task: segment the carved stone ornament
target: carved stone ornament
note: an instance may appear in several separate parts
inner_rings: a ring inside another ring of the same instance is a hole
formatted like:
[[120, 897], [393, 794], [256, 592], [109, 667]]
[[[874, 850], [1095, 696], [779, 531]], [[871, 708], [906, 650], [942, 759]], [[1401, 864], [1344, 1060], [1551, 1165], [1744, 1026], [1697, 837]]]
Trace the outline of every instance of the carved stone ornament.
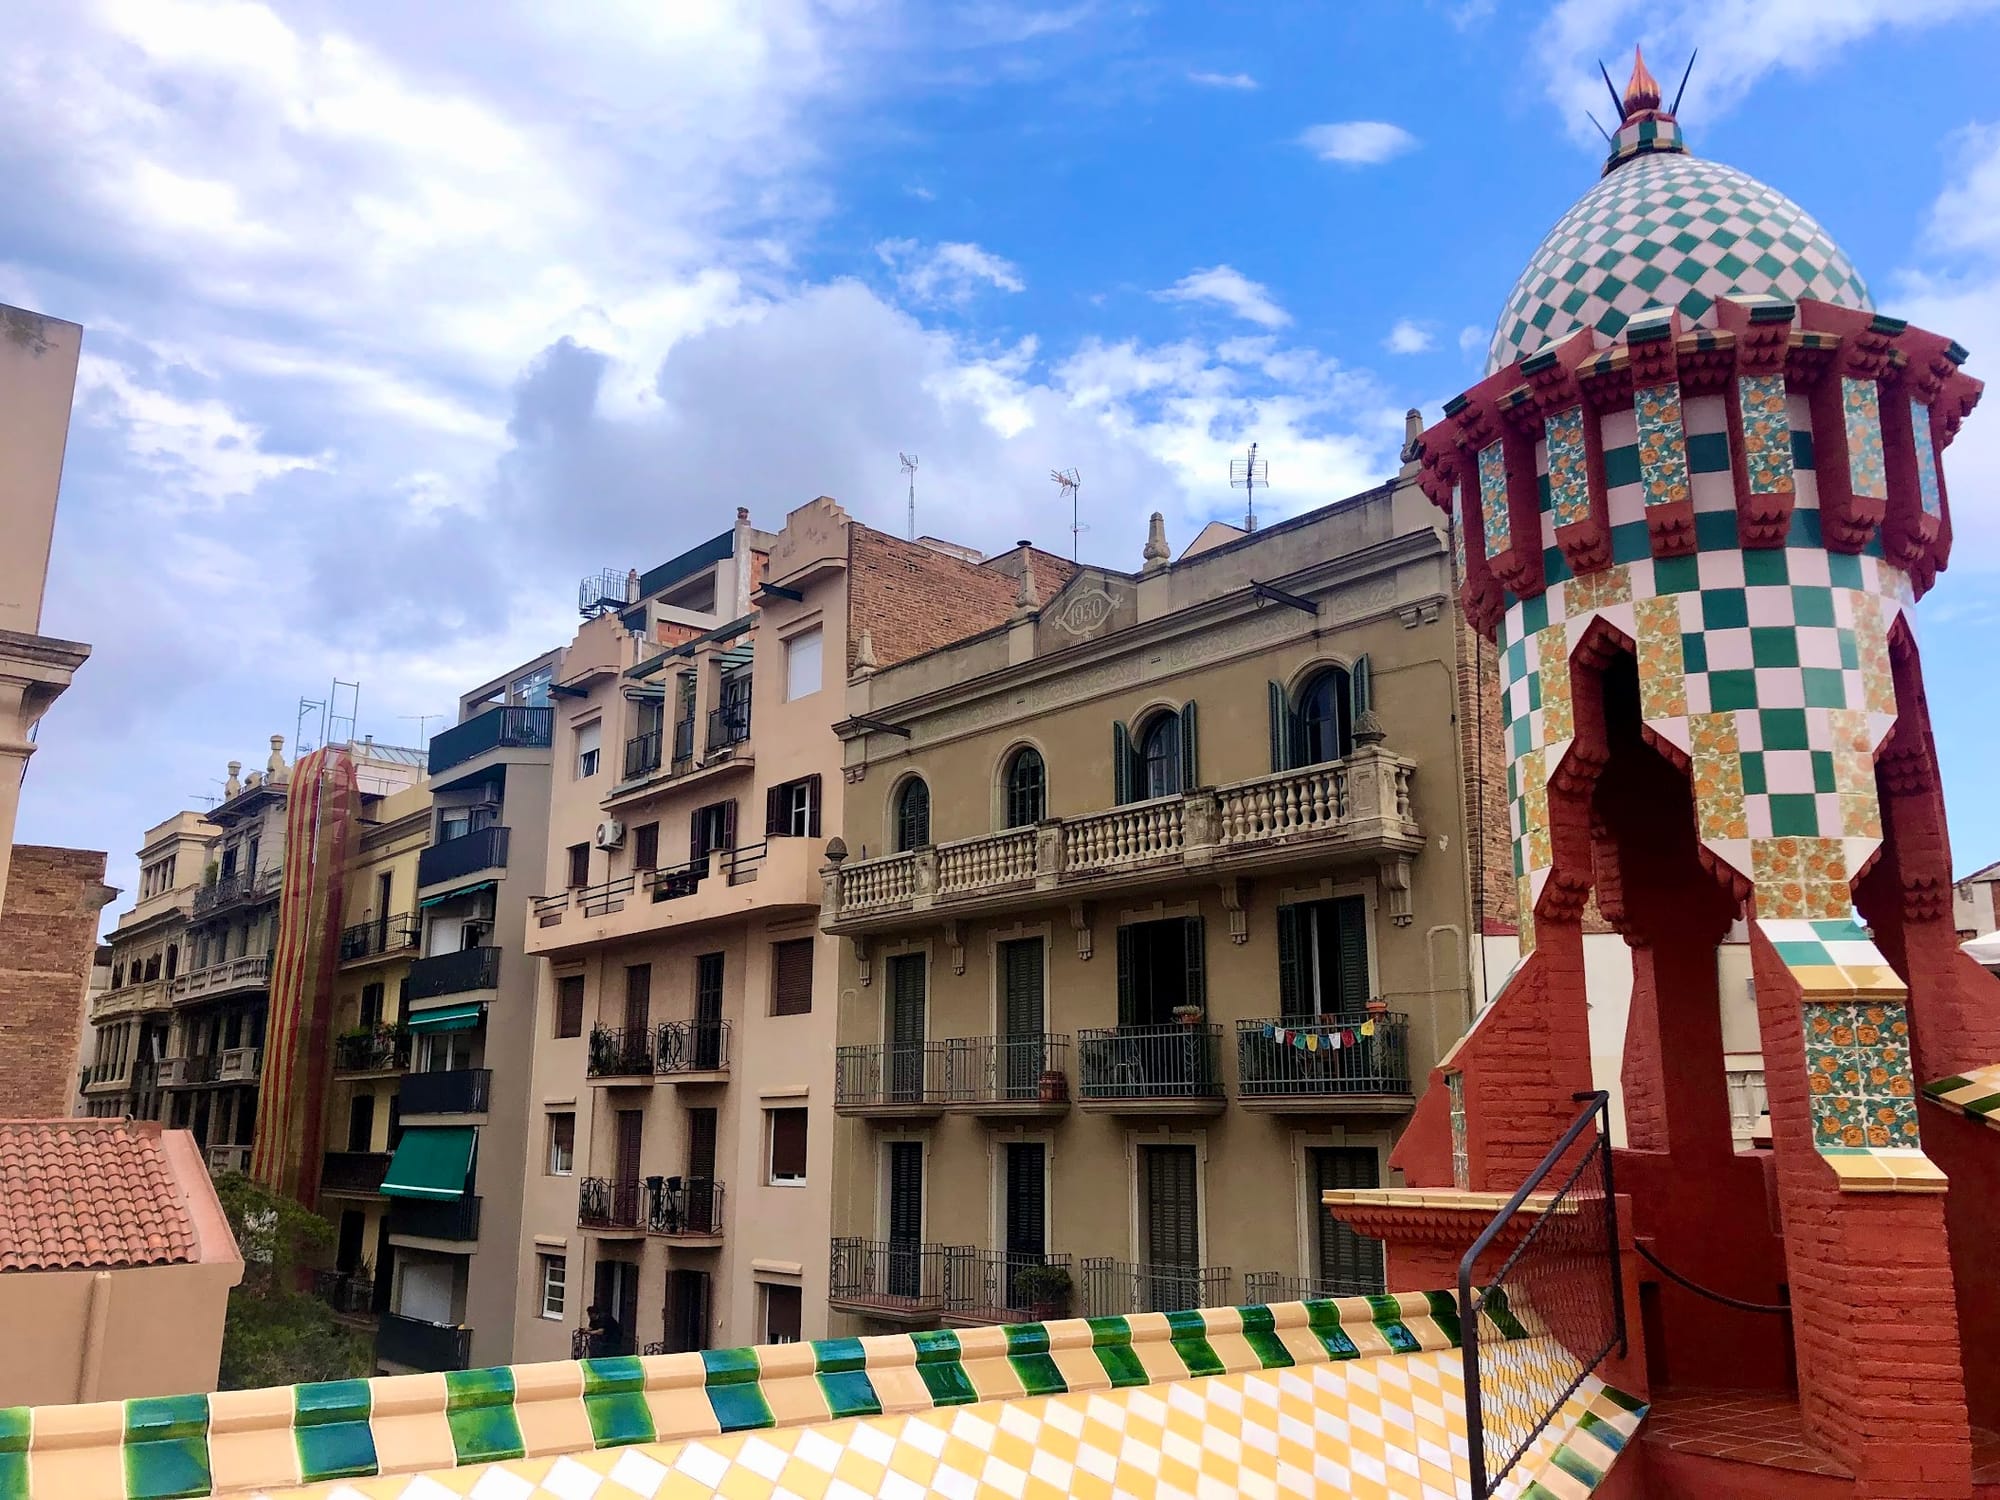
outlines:
[[1083, 637], [1096, 631], [1109, 619], [1115, 608], [1115, 602], [1109, 592], [1100, 587], [1085, 589], [1071, 596], [1054, 616], [1052, 622], [1055, 627], [1074, 637]]
[[1238, 877], [1221, 880], [1220, 887], [1222, 904], [1228, 916], [1229, 933], [1233, 943], [1240, 945], [1246, 944], [1248, 939], [1247, 916], [1245, 905], [1248, 883], [1245, 879]]
[[1082, 901], [1070, 901], [1067, 906], [1077, 941], [1077, 953], [1080, 960], [1088, 961], [1092, 957], [1093, 945], [1092, 921], [1094, 914], [1094, 903]]

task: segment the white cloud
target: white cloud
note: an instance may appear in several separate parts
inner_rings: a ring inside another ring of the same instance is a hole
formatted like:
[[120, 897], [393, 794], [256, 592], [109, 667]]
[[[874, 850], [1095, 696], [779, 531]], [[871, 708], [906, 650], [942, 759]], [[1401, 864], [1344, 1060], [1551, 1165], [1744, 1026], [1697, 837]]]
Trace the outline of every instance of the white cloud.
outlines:
[[1997, 6], [1994, 0], [1757, 0], [1562, 0], [1549, 11], [1533, 42], [1538, 72], [1565, 128], [1575, 140], [1601, 147], [1601, 140], [1583, 116], [1587, 109], [1602, 119], [1608, 103], [1596, 65], [1603, 59], [1622, 89], [1636, 37], [1670, 104], [1692, 48], [1701, 52], [1689, 86], [1688, 104], [1711, 120], [1736, 104], [1762, 76], [1779, 69], [1804, 75], [1828, 64], [1841, 50], [1887, 28], [1916, 29]]
[[1238, 317], [1262, 327], [1276, 329], [1291, 323], [1290, 315], [1277, 304], [1263, 284], [1249, 279], [1230, 266], [1224, 264], [1192, 272], [1155, 296], [1166, 301], [1211, 303], [1225, 308]]
[[1434, 336], [1428, 328], [1406, 318], [1396, 322], [1383, 342], [1383, 347], [1390, 353], [1400, 355], [1411, 355], [1429, 351], [1435, 344]]
[[1256, 90], [1259, 86], [1258, 81], [1251, 75], [1241, 72], [1226, 73], [1210, 71], [1190, 71], [1187, 76], [1190, 82], [1203, 87], [1245, 91]]
[[1379, 164], [1414, 149], [1418, 144], [1417, 138], [1407, 130], [1393, 123], [1377, 121], [1350, 121], [1312, 125], [1300, 134], [1298, 142], [1323, 160], [1355, 165]]
[[1490, 342], [1490, 331], [1478, 325], [1467, 325], [1461, 328], [1457, 336], [1457, 345], [1462, 355], [1478, 355], [1483, 356]]
[[926, 247], [909, 238], [880, 241], [875, 247], [878, 258], [893, 271], [899, 289], [914, 303], [924, 306], [963, 306], [982, 290], [990, 288], [1015, 294], [1026, 289], [1017, 265], [970, 242], [944, 242]]

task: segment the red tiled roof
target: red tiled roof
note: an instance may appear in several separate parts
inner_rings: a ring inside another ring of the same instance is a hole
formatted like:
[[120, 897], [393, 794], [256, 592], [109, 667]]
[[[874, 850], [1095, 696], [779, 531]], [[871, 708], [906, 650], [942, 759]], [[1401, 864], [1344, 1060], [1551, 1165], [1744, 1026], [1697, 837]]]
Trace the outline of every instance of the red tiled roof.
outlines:
[[0, 1272], [111, 1268], [192, 1261], [200, 1258], [195, 1226], [157, 1123], [107, 1119], [0, 1120]]

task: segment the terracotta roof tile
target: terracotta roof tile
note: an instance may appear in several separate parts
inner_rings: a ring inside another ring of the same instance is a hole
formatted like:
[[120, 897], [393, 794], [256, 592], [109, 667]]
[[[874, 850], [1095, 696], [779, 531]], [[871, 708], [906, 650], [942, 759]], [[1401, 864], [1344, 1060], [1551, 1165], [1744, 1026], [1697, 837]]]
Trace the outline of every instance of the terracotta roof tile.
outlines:
[[199, 1257], [195, 1227], [157, 1124], [108, 1119], [0, 1120], [0, 1272], [108, 1268], [192, 1261]]

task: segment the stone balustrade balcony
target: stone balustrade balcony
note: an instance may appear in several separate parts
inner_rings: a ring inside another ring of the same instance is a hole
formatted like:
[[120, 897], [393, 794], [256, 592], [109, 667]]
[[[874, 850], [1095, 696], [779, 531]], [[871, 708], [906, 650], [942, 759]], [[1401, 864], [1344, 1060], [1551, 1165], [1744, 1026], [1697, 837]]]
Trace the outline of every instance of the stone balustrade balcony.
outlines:
[[846, 861], [837, 849], [823, 876], [822, 929], [856, 935], [904, 927], [917, 914], [961, 915], [1020, 906], [1024, 899], [1068, 899], [1175, 883], [1195, 873], [1225, 876], [1347, 860], [1380, 864], [1391, 917], [1408, 916], [1409, 860], [1425, 843], [1412, 798], [1415, 761], [1368, 744], [1341, 760], [1320, 764], [877, 858]]

